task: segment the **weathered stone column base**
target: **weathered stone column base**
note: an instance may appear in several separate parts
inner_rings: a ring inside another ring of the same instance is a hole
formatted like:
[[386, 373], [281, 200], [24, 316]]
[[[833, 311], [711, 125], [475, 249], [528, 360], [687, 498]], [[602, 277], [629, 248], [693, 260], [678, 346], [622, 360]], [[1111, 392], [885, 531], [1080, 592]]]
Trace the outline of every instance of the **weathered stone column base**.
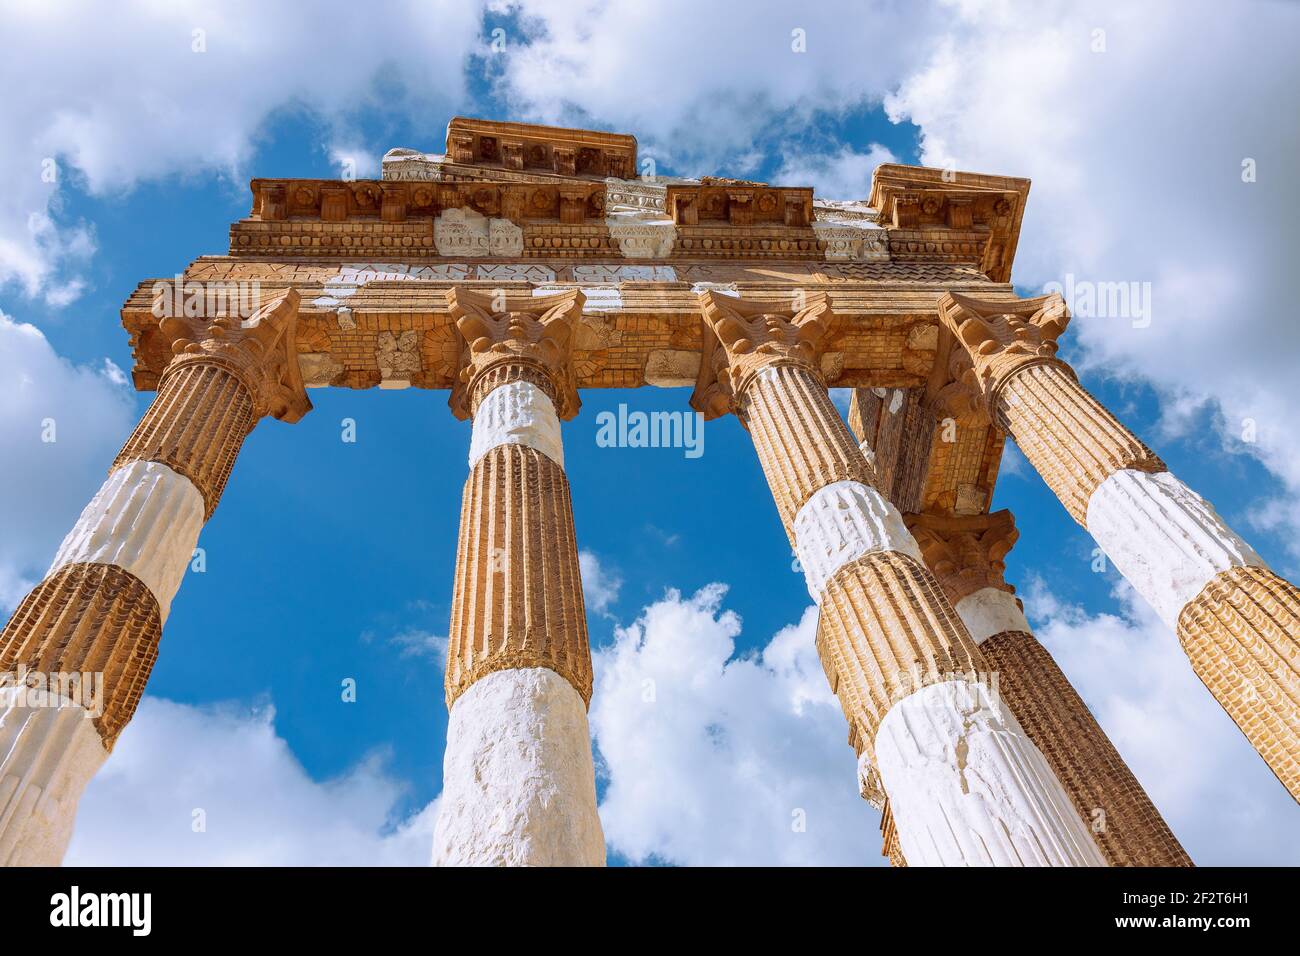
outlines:
[[1294, 797], [1300, 802], [1300, 589], [1263, 567], [1234, 567], [1217, 574], [1183, 610], [1178, 620], [1178, 635], [1196, 673]]
[[434, 838], [433, 864], [443, 866], [604, 866], [605, 844], [597, 810], [590, 737], [584, 701], [571, 684], [548, 667], [497, 670], [476, 681], [457, 698], [451, 710], [444, 763], [443, 791]]
[[0, 689], [0, 866], [59, 866], [72, 836], [77, 806], [84, 788], [108, 756], [88, 712], [71, 701], [36, 690], [13, 686]]
[[1043, 757], [1013, 717], [980, 683], [956, 680], [927, 685], [897, 702], [883, 718], [875, 739], [875, 753], [884, 788], [888, 793], [902, 853], [910, 866], [1106, 866], [1105, 860]]

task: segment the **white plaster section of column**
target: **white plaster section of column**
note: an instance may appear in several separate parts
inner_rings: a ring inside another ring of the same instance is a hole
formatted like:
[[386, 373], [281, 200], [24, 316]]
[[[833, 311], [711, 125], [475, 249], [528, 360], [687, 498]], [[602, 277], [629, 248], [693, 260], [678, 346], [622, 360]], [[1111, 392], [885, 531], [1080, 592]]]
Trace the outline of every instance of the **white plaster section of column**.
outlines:
[[143, 581], [157, 599], [164, 623], [191, 559], [204, 521], [205, 509], [203, 496], [190, 480], [160, 462], [134, 461], [112, 471], [63, 541], [46, 576], [67, 564], [85, 562], [116, 565]]
[[860, 482], [842, 479], [824, 486], [811, 495], [797, 513], [793, 523], [796, 550], [810, 595], [820, 605], [825, 584], [844, 565], [868, 553], [886, 550], [902, 551], [922, 562], [922, 556], [914, 537], [907, 529], [897, 508], [875, 489]]
[[[517, 668], [497, 671], [480, 678], [455, 700], [449, 718], [441, 800], [434, 836], [433, 864], [441, 866], [604, 866], [605, 844], [596, 804], [595, 779], [586, 707], [574, 686], [549, 668]], [[470, 468], [493, 447], [514, 442], [534, 448], [563, 467], [562, 430], [553, 402], [539, 387], [527, 382], [513, 382], [496, 388], [482, 399], [474, 415]]]
[[928, 685], [897, 702], [883, 718], [875, 740], [877, 766], [889, 797], [903, 854], [910, 866], [1106, 866], [1105, 860], [1042, 754], [1033, 746], [1012, 714], [980, 683], [949, 681]]
[[434, 838], [433, 865], [480, 866], [604, 866], [605, 846], [597, 812], [595, 782], [586, 709], [580, 696], [568, 681], [546, 667], [496, 671], [476, 681], [457, 699], [451, 711], [444, 764], [444, 784]]
[[78, 802], [85, 787], [108, 756], [88, 710], [64, 698], [24, 687], [0, 688], [0, 866], [59, 866], [72, 835]]
[[1211, 504], [1168, 472], [1153, 474], [1124, 468], [1108, 476], [1090, 496], [1086, 517], [1087, 529], [1119, 571], [1152, 606], [1171, 629], [1176, 630], [1180, 611], [1220, 572], [1239, 566], [1268, 567], [1261, 557], [1221, 519]]
[[563, 469], [564, 464], [561, 427], [555, 407], [549, 396], [538, 386], [526, 381], [516, 381], [495, 388], [481, 400], [474, 415], [469, 460], [471, 468], [492, 448], [502, 444], [513, 443], [532, 447], [553, 460]]
[[1033, 633], [1015, 597], [1010, 593], [999, 588], [984, 587], [960, 599], [954, 607], [977, 645], [997, 634], [1009, 631]]

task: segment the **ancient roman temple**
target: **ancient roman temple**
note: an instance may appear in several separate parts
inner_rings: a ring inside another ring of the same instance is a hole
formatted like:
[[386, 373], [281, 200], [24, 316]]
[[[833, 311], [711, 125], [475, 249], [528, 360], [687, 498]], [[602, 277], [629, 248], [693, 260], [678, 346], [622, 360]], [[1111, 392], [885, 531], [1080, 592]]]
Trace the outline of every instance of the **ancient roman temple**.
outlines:
[[[267, 418], [291, 425], [311, 410], [310, 388], [421, 388], [447, 392], [451, 414], [469, 423], [445, 688], [450, 713], [442, 804], [431, 855], [437, 865], [602, 865], [605, 859], [586, 716], [594, 685], [562, 433], [587, 388], [661, 386], [708, 418], [735, 414], [750, 435], [776, 511], [798, 557], [820, 616], [816, 648], [843, 712], [861, 796], [881, 811], [882, 850], [896, 866], [1188, 866], [1192, 862], [1130, 769], [1028, 624], [1003, 565], [1020, 532], [1010, 512], [988, 508], [1008, 434], [1072, 516], [1175, 633], [1197, 675], [1291, 794], [1300, 798], [1300, 594], [1084, 387], [1056, 351], [1071, 317], [1060, 295], [1018, 298], [1009, 282], [1030, 183], [1018, 178], [895, 165], [876, 168], [866, 199], [824, 200], [807, 187], [645, 175], [632, 135], [454, 118], [442, 154], [392, 149], [377, 180], [253, 179], [250, 213], [231, 225], [228, 251], [196, 258], [181, 277], [145, 278], [120, 311], [134, 356], [134, 386], [155, 396], [36, 586], [16, 609], [0, 637], [0, 863], [57, 864], [69, 843], [79, 798], [137, 708], [201, 528], [217, 508], [246, 436]], [[847, 424], [831, 402], [829, 388], [853, 390]]]

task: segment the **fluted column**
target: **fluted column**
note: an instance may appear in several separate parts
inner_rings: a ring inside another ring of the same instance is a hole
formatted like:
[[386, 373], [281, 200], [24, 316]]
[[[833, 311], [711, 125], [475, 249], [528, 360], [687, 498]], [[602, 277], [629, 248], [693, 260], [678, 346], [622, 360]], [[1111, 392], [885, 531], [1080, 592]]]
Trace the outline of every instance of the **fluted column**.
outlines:
[[176, 354], [161, 377], [155, 399], [113, 463], [108, 477], [63, 541], [44, 580], [23, 599], [0, 636], [0, 865], [58, 865], [71, 838], [78, 799], [137, 708], [157, 654], [163, 625], [193, 552], [201, 527], [215, 508], [245, 436], [265, 414], [296, 422], [310, 407], [299, 376], [294, 338], [299, 295], [292, 291], [280, 294], [248, 318], [162, 319], [160, 328]]
[[881, 808], [881, 818], [880, 827], [882, 839], [882, 855], [888, 858], [891, 866], [897, 868], [906, 867], [907, 863], [900, 846], [896, 827], [893, 820], [892, 810], [888, 800], [885, 799]]
[[1072, 368], [1056, 358], [1057, 340], [1070, 318], [1059, 294], [1030, 299], [985, 300], [949, 293], [939, 301], [941, 319], [969, 351], [969, 381], [981, 391], [995, 420], [1012, 434], [1021, 449], [1073, 517], [1090, 532], [1110, 560], [1176, 633], [1195, 671], [1294, 797], [1300, 801], [1300, 589], [1271, 571], [1257, 553], [1222, 520], [1211, 505], [1167, 471], [1164, 464], [1078, 383]]
[[997, 676], [1000, 695], [1054, 771], [1079, 814], [1089, 824], [1099, 848], [1112, 866], [1191, 866], [1191, 861], [1138, 781], [1047, 650], [1034, 638], [1012, 586], [1004, 582], [1004, 559], [1019, 536], [1010, 512], [1005, 510], [993, 514], [962, 516], [923, 514], [904, 517], [933, 573]]
[[450, 311], [465, 342], [460, 379], [451, 398], [456, 415], [473, 419], [468, 478], [463, 495], [445, 685], [450, 714], [441, 805], [435, 829], [433, 858], [436, 865], [600, 866], [605, 862], [604, 840], [596, 808], [594, 772], [586, 711], [592, 688], [592, 671], [569, 487], [564, 471], [560, 421], [576, 414], [579, 403], [569, 364], [569, 340], [584, 303], [580, 292], [538, 298], [494, 298], [457, 289], [448, 293]]
[[781, 517], [800, 559], [810, 593], [821, 609], [817, 641], [819, 655], [848, 720], [864, 795], [879, 807], [888, 798], [902, 856], [912, 865], [1105, 865], [1094, 841], [1043, 757], [987, 685], [988, 665], [931, 574], [897, 510], [873, 487], [874, 473], [832, 404], [818, 373], [818, 348], [835, 319], [824, 295], [810, 295], [797, 313], [777, 307], [704, 292], [700, 298], [706, 326], [705, 356], [692, 405], [710, 417], [734, 411], [750, 432]]

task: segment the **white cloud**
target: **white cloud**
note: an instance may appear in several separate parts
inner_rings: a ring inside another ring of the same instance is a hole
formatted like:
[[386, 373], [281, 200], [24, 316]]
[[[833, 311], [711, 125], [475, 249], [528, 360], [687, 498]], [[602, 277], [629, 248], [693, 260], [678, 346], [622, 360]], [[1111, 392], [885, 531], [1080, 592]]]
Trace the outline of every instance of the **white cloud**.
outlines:
[[796, 186], [813, 186], [815, 195], [820, 198], [865, 200], [870, 192], [872, 174], [876, 167], [884, 163], [894, 163], [898, 160], [888, 148], [872, 143], [865, 153], [846, 146], [830, 153], [787, 155], [781, 167], [773, 178], [773, 183]]
[[331, 164], [336, 168], [338, 177], [346, 179], [356, 179], [379, 178], [381, 162], [378, 155], [356, 143], [342, 144], [335, 143], [329, 149]]
[[[64, 863], [75, 866], [149, 865], [428, 865], [437, 800], [406, 820], [394, 820], [394, 808], [405, 787], [385, 772], [381, 757], [369, 758], [336, 780], [313, 781], [275, 730], [273, 711], [224, 706], [195, 707], [147, 696], [110, 758], [86, 790], [79, 809], [77, 827]], [[202, 810], [206, 831], [194, 833], [195, 810]]]
[[[464, 56], [478, 41], [480, 6], [446, 0], [408, 0], [385, 8], [383, 28], [367, 19], [365, 29], [350, 29], [359, 8], [342, 1], [314, 4], [309, 12], [292, 3], [246, 0], [224, 3], [130, 1], [109, 5], [3, 2], [6, 54], [0, 61], [0, 85], [23, 94], [0, 97], [0, 123], [6, 146], [0, 159], [0, 285], [16, 281], [28, 296], [46, 295], [52, 305], [67, 304], [77, 289], [75, 271], [93, 241], [91, 227], [60, 216], [60, 190], [74, 179], [98, 196], [130, 189], [135, 183], [180, 173], [217, 172], [239, 180], [263, 124], [276, 109], [307, 110], [335, 130], [330, 138], [351, 145], [348, 122], [377, 103], [375, 81], [383, 70], [383, 107], [427, 118], [434, 132], [464, 91]], [[378, 168], [371, 155], [361, 170]], [[158, 209], [159, 224], [173, 211]]]
[[610, 605], [617, 601], [623, 582], [621, 576], [603, 565], [600, 559], [593, 552], [584, 549], [579, 551], [579, 562], [585, 602], [587, 609], [606, 616]]
[[777, 633], [758, 656], [734, 657], [742, 621], [722, 605], [726, 588], [715, 583], [686, 598], [674, 590], [647, 607], [634, 624], [617, 630], [613, 645], [595, 655], [596, 685], [590, 717], [607, 786], [600, 811], [608, 846], [636, 862], [659, 861], [690, 865], [829, 864], [881, 865], [878, 814], [857, 794], [855, 762], [840, 707], [831, 695], [813, 645], [817, 612], [810, 607], [800, 622]]
[[105, 357], [103, 361], [102, 375], [114, 385], [125, 387], [129, 385], [129, 380], [125, 372], [114, 362], [109, 358]]
[[0, 313], [0, 445], [6, 463], [0, 474], [0, 610], [11, 608], [33, 584], [41, 578], [58, 545], [104, 477], [119, 446], [129, 434], [134, 417], [134, 399], [121, 378], [122, 372], [106, 360], [101, 370], [73, 365], [58, 355], [39, 329]]
[[[638, 4], [561, 0], [526, 0], [518, 4], [530, 43], [518, 46], [525, 38], [512, 36], [498, 91], [523, 118], [571, 125], [589, 120], [635, 134], [686, 173], [708, 172], [727, 156], [727, 173], [735, 175], [732, 159], [752, 155], [758, 132], [775, 127], [776, 135], [805, 149], [809, 121], [817, 110], [835, 115], [879, 100], [923, 48], [925, 27], [936, 15], [924, 5], [890, 4], [865, 9], [861, 3], [818, 3], [794, 7], [782, 0], [750, 0], [742, 5], [672, 0]], [[803, 32], [805, 52], [796, 52], [796, 30]]]
[[410, 628], [400, 632], [389, 639], [389, 643], [398, 647], [400, 656], [404, 658], [421, 657], [430, 660], [440, 668], [445, 668], [449, 649], [449, 638], [429, 631], [417, 628]]
[[1300, 865], [1300, 827], [1294, 801], [1196, 677], [1174, 635], [1125, 583], [1118, 590], [1121, 614], [1089, 614], [1079, 607], [1061, 603], [1035, 578], [1025, 593], [1025, 604], [1039, 637], [1074, 685], [1196, 863], [1203, 865]]

